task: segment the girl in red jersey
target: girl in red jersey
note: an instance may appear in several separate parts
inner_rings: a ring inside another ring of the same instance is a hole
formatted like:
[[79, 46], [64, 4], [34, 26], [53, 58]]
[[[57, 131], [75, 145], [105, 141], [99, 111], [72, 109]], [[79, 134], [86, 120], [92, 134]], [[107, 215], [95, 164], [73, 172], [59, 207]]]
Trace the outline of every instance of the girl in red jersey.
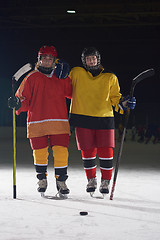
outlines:
[[38, 61], [34, 70], [25, 77], [16, 93], [16, 98], [10, 98], [9, 105], [11, 108], [16, 107], [16, 114], [18, 115], [22, 112], [27, 111], [27, 136], [30, 140], [31, 148], [33, 149], [34, 163], [36, 169], [38, 181], [38, 192], [45, 192], [47, 188], [47, 178], [48, 154], [48, 141], [53, 151], [56, 184], [58, 191], [62, 194], [68, 194], [69, 190], [66, 184], [68, 160], [68, 149], [70, 130], [68, 119], [68, 115], [66, 103], [66, 97], [71, 98], [72, 91], [70, 78], [68, 76], [69, 69], [68, 64], [57, 59], [57, 52], [54, 46], [42, 46], [38, 53]]

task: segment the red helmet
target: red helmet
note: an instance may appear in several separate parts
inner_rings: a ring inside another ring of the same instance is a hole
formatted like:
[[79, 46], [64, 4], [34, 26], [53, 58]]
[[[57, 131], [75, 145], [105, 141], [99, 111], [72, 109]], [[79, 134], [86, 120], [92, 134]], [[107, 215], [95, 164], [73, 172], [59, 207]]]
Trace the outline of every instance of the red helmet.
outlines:
[[49, 55], [53, 57], [57, 58], [57, 51], [55, 47], [53, 46], [42, 46], [39, 51], [38, 54], [38, 58], [40, 58], [40, 56], [45, 55]]

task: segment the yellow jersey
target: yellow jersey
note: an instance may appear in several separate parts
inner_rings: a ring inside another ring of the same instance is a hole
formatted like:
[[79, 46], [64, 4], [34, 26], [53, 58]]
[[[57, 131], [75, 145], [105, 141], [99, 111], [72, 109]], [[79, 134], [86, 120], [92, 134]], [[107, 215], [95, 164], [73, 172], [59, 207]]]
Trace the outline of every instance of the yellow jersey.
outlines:
[[[116, 111], [120, 110], [119, 109], [118, 105], [121, 97], [119, 84], [116, 75], [112, 73], [103, 73], [104, 69], [102, 69], [98, 76], [93, 76], [90, 72], [81, 67], [74, 67], [71, 71], [69, 76], [70, 76], [72, 83], [72, 97], [70, 111], [71, 115], [71, 119], [77, 117], [79, 118], [79, 121], [83, 121], [83, 119], [88, 119], [89, 121], [93, 119], [95, 120], [101, 118], [114, 118], [113, 108], [114, 106]], [[104, 128], [106, 127], [101, 127]]]

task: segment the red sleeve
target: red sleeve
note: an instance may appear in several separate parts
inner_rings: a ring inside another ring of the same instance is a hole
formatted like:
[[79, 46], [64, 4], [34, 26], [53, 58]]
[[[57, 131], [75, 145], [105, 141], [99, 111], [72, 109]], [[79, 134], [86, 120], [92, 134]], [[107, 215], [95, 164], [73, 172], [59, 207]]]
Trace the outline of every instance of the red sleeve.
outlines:
[[29, 110], [29, 108], [31, 96], [30, 78], [30, 74], [26, 76], [19, 87], [16, 93], [16, 96], [20, 98], [21, 103], [21, 107], [16, 111], [17, 116], [18, 115], [22, 112], [25, 112]]
[[70, 77], [65, 78], [67, 79], [63, 79], [65, 86], [64, 90], [65, 88], [65, 97], [69, 98], [70, 100], [72, 97], [72, 88], [71, 81]]

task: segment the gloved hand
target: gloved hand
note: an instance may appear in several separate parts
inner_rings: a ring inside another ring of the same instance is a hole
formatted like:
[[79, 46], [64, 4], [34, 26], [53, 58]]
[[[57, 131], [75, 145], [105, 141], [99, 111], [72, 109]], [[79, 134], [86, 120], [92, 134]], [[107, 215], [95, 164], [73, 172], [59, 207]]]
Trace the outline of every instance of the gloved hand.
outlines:
[[136, 99], [137, 98], [133, 97], [126, 96], [122, 98], [119, 103], [119, 107], [124, 111], [128, 110], [127, 109], [128, 106], [130, 109], [134, 109], [136, 104]]
[[134, 109], [136, 105], [136, 98], [134, 97], [130, 98], [129, 97], [127, 104], [130, 109]]
[[13, 96], [9, 98], [8, 101], [8, 107], [13, 109], [14, 107], [16, 111], [17, 110], [21, 107], [21, 102], [19, 98], [15, 96], [13, 98]]
[[56, 62], [56, 65], [54, 73], [55, 74], [57, 78], [62, 79], [64, 79], [68, 77], [70, 70], [68, 63], [67, 63], [63, 61], [58, 59]]

